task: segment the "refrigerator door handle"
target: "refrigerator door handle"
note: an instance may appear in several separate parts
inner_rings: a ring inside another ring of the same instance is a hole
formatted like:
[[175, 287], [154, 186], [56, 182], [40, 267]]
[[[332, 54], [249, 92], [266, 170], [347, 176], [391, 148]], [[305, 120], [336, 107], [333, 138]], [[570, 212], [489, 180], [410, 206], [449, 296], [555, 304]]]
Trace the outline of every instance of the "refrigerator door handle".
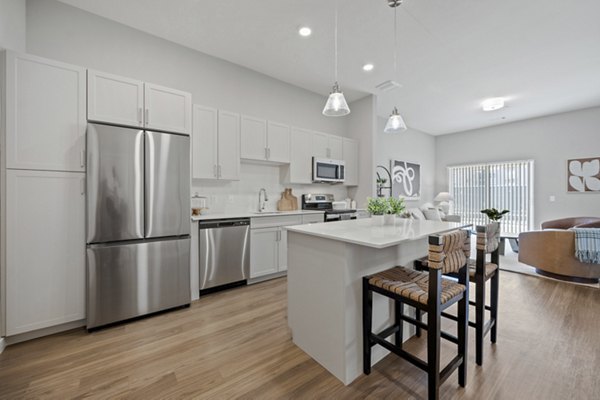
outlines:
[[143, 124], [142, 113], [142, 108], [140, 108], [142, 107], [138, 108], [138, 119], [139, 125], [142, 125]]

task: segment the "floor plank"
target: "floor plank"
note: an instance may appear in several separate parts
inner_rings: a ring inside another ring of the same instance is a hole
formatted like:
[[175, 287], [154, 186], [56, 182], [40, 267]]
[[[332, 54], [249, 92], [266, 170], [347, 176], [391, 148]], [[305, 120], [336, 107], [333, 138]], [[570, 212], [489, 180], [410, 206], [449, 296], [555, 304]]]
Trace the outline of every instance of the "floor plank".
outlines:
[[[371, 375], [361, 377], [347, 388], [293, 344], [286, 320], [286, 279], [281, 278], [251, 286], [206, 296], [186, 308], [91, 333], [77, 330], [11, 346], [0, 356], [0, 399], [64, 399], [94, 398], [161, 399], [170, 398], [227, 399], [426, 399], [426, 375], [410, 364], [391, 355], [375, 366]], [[470, 330], [468, 385], [464, 390], [458, 387], [456, 373], [441, 387], [442, 399], [595, 399], [600, 391], [600, 290], [506, 272], [501, 274], [499, 336], [497, 345], [486, 344], [483, 368], [475, 366], [473, 334]], [[425, 358], [426, 335], [407, 341], [407, 349]], [[449, 360], [455, 348], [448, 344], [443, 346], [442, 357]], [[451, 322], [445, 322], [445, 329], [452, 331]]]

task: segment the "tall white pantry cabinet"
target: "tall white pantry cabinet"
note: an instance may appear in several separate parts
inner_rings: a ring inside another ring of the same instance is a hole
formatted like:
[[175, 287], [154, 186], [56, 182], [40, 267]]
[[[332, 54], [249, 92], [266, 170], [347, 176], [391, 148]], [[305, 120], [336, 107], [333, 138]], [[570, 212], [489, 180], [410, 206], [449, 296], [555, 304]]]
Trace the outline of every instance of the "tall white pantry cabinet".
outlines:
[[1, 175], [2, 197], [0, 201], [2, 208], [2, 292], [5, 314], [2, 319], [2, 336], [9, 336], [70, 322], [85, 319], [85, 140], [86, 118], [86, 69], [33, 56], [6, 51], [2, 53], [1, 69], [4, 88], [2, 136], [3, 147]]

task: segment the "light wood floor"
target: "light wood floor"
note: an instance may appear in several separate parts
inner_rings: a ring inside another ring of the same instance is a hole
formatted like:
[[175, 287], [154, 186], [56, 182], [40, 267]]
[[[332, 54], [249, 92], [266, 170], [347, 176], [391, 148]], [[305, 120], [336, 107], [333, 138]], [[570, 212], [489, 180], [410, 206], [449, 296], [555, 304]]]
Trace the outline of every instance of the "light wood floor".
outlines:
[[[130, 398], [135, 399], [192, 398], [221, 399], [238, 398], [251, 399], [422, 399], [426, 397], [426, 375], [410, 364], [391, 355], [375, 366], [370, 376], [363, 376], [346, 388], [292, 343], [286, 320], [286, 279], [282, 278], [268, 282], [205, 297], [188, 308], [89, 334], [82, 329], [11, 346], [0, 357], [0, 399]], [[477, 367], [474, 361], [473, 334], [471, 338], [467, 389], [458, 388], [456, 373], [442, 386], [442, 399], [598, 399], [600, 391], [600, 290], [505, 272], [501, 277], [501, 302], [498, 344], [493, 346], [486, 342], [484, 367]], [[411, 338], [406, 347], [424, 356], [425, 334], [422, 339]], [[455, 347], [449, 345], [443, 349], [446, 359]]]

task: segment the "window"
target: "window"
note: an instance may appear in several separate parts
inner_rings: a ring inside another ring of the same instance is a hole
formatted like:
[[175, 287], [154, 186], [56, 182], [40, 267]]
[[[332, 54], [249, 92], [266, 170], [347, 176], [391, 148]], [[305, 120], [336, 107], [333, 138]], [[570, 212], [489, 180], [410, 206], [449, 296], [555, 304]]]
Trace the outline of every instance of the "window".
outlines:
[[533, 221], [533, 160], [483, 164], [448, 167], [449, 177], [449, 189], [454, 199], [454, 213], [460, 215], [463, 222], [479, 225], [487, 224], [487, 217], [480, 211], [487, 208], [506, 209], [511, 211], [502, 218], [502, 231], [506, 233], [518, 233], [532, 229]]

